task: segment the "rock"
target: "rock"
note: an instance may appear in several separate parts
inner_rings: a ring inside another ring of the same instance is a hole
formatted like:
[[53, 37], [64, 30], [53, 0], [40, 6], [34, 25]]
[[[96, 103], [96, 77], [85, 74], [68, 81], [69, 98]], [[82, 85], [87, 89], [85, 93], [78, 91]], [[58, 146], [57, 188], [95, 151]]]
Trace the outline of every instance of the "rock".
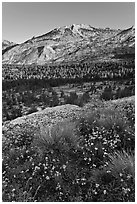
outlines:
[[15, 45], [16, 45], [16, 43], [8, 41], [9, 40], [3, 40], [2, 43], [2, 50], [4, 50], [9, 47]]

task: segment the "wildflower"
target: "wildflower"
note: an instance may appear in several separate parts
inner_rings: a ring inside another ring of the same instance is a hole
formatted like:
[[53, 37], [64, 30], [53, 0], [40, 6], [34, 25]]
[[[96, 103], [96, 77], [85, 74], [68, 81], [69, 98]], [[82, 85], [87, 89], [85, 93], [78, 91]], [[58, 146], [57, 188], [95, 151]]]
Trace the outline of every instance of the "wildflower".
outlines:
[[62, 169], [66, 169], [66, 165], [61, 166], [64, 168]]
[[95, 163], [94, 165], [93, 163], [93, 167], [96, 167]]
[[5, 171], [2, 173], [5, 174], [7, 172]]
[[127, 194], [129, 190], [130, 193], [130, 188], [126, 188], [122, 187], [123, 192], [126, 194]]
[[61, 187], [59, 183], [57, 183], [56, 189], [61, 189]]
[[95, 150], [98, 150], [97, 146], [96, 148], [95, 146]]
[[35, 170], [39, 169], [38, 170], [41, 168], [37, 166], [35, 166]]
[[80, 179], [83, 181], [84, 181], [87, 179], [85, 178]]
[[[29, 161], [32, 161], [33, 159], [34, 158], [30, 157]], [[32, 165], [33, 165], [33, 164], [32, 163]]]
[[50, 179], [49, 176], [46, 176], [46, 179], [49, 180]]
[[99, 186], [99, 184], [96, 184], [96, 188], [100, 187]]
[[127, 179], [130, 179], [132, 176], [128, 174], [127, 177]]
[[56, 176], [59, 176], [60, 174], [57, 170], [56, 172]]

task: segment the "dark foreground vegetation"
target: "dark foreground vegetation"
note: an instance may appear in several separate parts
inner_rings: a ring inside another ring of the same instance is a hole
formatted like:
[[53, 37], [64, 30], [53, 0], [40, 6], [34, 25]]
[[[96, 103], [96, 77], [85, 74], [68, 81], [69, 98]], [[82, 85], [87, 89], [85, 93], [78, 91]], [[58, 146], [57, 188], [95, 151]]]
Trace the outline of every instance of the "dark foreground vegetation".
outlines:
[[84, 202], [112, 202], [134, 202], [135, 196], [135, 178], [134, 159], [135, 137], [134, 124], [135, 120], [134, 109], [134, 102], [132, 101], [127, 103], [111, 105], [105, 108], [102, 102], [97, 109], [82, 113], [77, 120], [61, 122], [36, 134], [37, 135], [24, 133], [24, 137], [15, 138], [14, 135], [8, 135], [6, 139], [3, 142], [3, 201], [7, 202], [11, 201], [22, 202], [32, 201], [43, 202], [49, 201]]

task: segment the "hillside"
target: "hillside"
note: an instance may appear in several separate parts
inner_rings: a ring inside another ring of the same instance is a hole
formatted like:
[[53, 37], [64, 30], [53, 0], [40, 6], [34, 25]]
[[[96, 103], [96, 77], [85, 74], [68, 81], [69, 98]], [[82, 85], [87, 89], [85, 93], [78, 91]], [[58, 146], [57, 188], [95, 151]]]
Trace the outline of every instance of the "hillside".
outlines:
[[37, 133], [37, 131], [41, 131], [41, 128], [45, 128], [52, 125], [62, 121], [65, 120], [74, 120], [84, 113], [95, 109], [98, 108], [98, 109], [104, 107], [108, 108], [109, 107], [114, 107], [116, 106], [121, 108], [121, 111], [124, 105], [132, 103], [133, 105], [135, 102], [135, 97], [133, 96], [131, 97], [124, 98], [122, 99], [114, 100], [102, 103], [102, 102], [92, 103], [88, 103], [85, 107], [81, 108], [75, 105], [70, 105], [70, 104], [48, 108], [44, 109], [44, 110], [33, 113], [26, 116], [16, 118], [15, 120], [9, 121], [3, 123], [3, 138], [6, 142], [5, 138], [8, 138], [8, 135], [14, 135], [14, 138], [22, 136], [25, 133]]
[[101, 28], [95, 28], [89, 25], [77, 24], [72, 24], [74, 25], [57, 28], [47, 33], [40, 36], [34, 37], [16, 46], [6, 50], [3, 53], [2, 60], [3, 64], [35, 64], [42, 65], [48, 63], [72, 62], [92, 60], [92, 61], [101, 60], [112, 60], [124, 58], [134, 57], [135, 41], [135, 28], [133, 27], [129, 28], [125, 30], [119, 30], [121, 29], [116, 30], [108, 28], [103, 29]]
[[16, 137], [24, 135], [24, 132], [29, 133], [33, 132], [34, 133], [41, 130], [41, 128], [43, 128], [56, 123], [65, 119], [72, 118], [77, 115], [75, 114], [80, 111], [80, 108], [77, 106], [67, 104], [69, 105], [58, 106], [51, 108], [47, 108], [44, 110], [33, 113], [27, 116], [20, 117], [10, 122], [4, 122], [3, 127], [3, 139], [7, 138], [8, 136], [14, 134], [15, 139]]
[[83, 108], [73, 105], [58, 106], [50, 108], [25, 116], [9, 121], [3, 123], [2, 151], [3, 199], [4, 202], [56, 202], [101, 202], [135, 202], [135, 158], [134, 154], [135, 148], [135, 96], [104, 102], [99, 100], [88, 104]]

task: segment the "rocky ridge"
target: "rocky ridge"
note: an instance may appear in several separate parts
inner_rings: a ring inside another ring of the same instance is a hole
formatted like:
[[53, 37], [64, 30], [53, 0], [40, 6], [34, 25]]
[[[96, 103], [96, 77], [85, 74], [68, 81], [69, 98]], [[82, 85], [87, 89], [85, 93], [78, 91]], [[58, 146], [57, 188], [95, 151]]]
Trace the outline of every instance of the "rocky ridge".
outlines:
[[117, 58], [117, 54], [134, 54], [135, 42], [135, 29], [133, 26], [125, 30], [105, 28], [106, 29], [99, 28], [95, 28], [89, 25], [79, 24], [73, 24], [73, 25], [57, 28], [45, 34], [40, 36], [34, 37], [16, 46], [11, 48], [4, 52], [2, 57], [3, 63], [10, 64], [35, 64], [42, 65], [48, 63], [54, 63], [78, 61], [83, 61], [88, 59], [93, 60], [109, 60]]

